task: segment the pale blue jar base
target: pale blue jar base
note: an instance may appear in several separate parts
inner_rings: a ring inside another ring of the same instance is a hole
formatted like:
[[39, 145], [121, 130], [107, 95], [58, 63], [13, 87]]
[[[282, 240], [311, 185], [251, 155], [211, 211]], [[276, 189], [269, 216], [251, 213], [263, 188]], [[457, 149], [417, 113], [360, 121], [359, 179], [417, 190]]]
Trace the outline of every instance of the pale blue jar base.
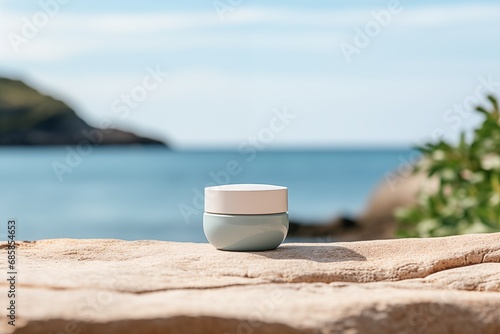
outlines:
[[233, 215], [204, 213], [203, 223], [203, 227], [206, 238], [213, 246], [220, 250], [233, 251], [263, 251], [276, 249], [284, 240], [287, 234], [289, 226], [288, 214], [284, 213], [260, 215]]

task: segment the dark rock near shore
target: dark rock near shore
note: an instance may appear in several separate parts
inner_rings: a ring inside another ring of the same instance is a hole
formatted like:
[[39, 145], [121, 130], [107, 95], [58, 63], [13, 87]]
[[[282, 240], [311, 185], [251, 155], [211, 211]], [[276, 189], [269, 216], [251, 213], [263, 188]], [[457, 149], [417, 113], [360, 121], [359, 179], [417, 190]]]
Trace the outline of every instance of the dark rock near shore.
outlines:
[[89, 125], [78, 116], [75, 111], [63, 102], [52, 97], [44, 95], [21, 81], [4, 78], [0, 78], [0, 145], [21, 145], [25, 146], [40, 145], [75, 145], [83, 141], [87, 141], [95, 145], [118, 145], [147, 144], [166, 145], [159, 141], [138, 136], [132, 133], [115, 129], [100, 130]]
[[350, 241], [365, 240], [386, 239], [395, 238], [398, 224], [395, 214], [395, 209], [409, 207], [417, 203], [417, 195], [419, 190], [423, 187], [432, 192], [437, 190], [438, 184], [437, 179], [430, 179], [425, 175], [420, 173], [411, 175], [399, 176], [392, 180], [384, 180], [377, 186], [362, 213], [354, 217], [340, 217], [334, 218], [326, 222], [312, 222], [290, 221], [290, 224], [288, 236], [299, 238], [313, 238], [334, 241]]

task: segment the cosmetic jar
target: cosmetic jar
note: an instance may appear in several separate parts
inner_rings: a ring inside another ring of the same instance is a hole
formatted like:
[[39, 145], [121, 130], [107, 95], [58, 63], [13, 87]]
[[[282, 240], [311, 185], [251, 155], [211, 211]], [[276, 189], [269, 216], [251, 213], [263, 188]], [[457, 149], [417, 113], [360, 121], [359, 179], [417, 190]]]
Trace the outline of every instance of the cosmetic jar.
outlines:
[[205, 210], [203, 220], [203, 227], [206, 238], [216, 249], [230, 251], [262, 251], [275, 249], [282, 243], [287, 234], [289, 225], [288, 216], [288, 191], [287, 187], [259, 184], [232, 184], [205, 188]]

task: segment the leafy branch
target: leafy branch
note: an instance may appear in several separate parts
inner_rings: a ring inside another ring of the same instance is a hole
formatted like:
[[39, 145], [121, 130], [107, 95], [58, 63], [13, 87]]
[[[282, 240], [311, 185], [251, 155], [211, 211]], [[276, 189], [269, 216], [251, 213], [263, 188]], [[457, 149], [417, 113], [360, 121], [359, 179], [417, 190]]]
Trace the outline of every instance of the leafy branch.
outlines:
[[459, 142], [454, 145], [443, 140], [433, 143], [429, 143], [417, 148], [424, 156], [419, 164], [415, 169], [415, 173], [425, 173], [430, 178], [436, 178], [439, 184], [438, 189], [433, 191], [422, 189], [419, 194], [418, 204], [409, 208], [400, 208], [396, 210], [396, 217], [400, 222], [399, 235], [405, 237], [445, 236], [459, 234], [500, 231], [500, 113], [497, 100], [492, 96], [488, 96], [491, 106], [491, 111], [480, 106], [475, 109], [484, 116], [484, 120], [475, 131], [471, 140], [466, 140], [465, 133], [461, 133]]

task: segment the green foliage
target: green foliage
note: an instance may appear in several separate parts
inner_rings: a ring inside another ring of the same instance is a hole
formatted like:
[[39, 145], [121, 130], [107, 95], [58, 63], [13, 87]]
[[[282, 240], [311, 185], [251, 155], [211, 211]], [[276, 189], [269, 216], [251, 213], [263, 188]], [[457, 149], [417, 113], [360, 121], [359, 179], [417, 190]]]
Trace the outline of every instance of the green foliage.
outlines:
[[408, 237], [444, 236], [448, 235], [472, 233], [500, 231], [500, 113], [497, 101], [493, 96], [487, 96], [493, 108], [489, 111], [482, 107], [476, 108], [477, 112], [483, 114], [484, 120], [475, 131], [471, 140], [467, 140], [463, 132], [457, 145], [453, 145], [443, 140], [435, 143], [428, 143], [418, 148], [424, 157], [416, 168], [415, 172], [424, 172], [431, 178], [436, 178], [439, 185], [435, 190], [423, 189], [419, 194], [418, 204], [413, 207], [396, 210], [396, 216], [400, 222], [399, 236]]

